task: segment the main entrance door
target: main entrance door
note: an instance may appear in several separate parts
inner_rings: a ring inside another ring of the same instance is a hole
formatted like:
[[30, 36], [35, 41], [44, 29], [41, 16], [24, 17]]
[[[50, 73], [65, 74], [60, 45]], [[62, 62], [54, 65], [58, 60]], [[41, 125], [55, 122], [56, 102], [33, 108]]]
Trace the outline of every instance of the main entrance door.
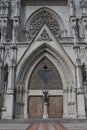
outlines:
[[32, 118], [42, 118], [43, 114], [43, 107], [42, 100], [42, 96], [30, 96], [29, 101], [29, 117]]
[[62, 96], [50, 96], [49, 98], [48, 111], [49, 118], [62, 118], [63, 113], [63, 109]]
[[[45, 109], [49, 112], [48, 113], [49, 118], [62, 118], [63, 112], [63, 105], [62, 105], [63, 103], [62, 96], [58, 96], [56, 92], [56, 91], [60, 91], [61, 90], [62, 92], [63, 86], [60, 74], [51, 61], [45, 57], [37, 64], [37, 65], [33, 71], [30, 78], [29, 85], [29, 91], [30, 89], [29, 93], [30, 95], [32, 94], [29, 99], [29, 117], [32, 118], [39, 118], [43, 117], [44, 109], [44, 107], [48, 107]], [[48, 93], [48, 98], [47, 103], [48, 101], [47, 105], [48, 104], [47, 106], [43, 106], [45, 105], [44, 102], [43, 97], [42, 97], [44, 95], [43, 92], [45, 89]], [[38, 96], [36, 94], [38, 94], [42, 95], [42, 96]], [[36, 95], [37, 96], [32, 96], [35, 95]], [[52, 96], [50, 96], [51, 94]], [[55, 97], [54, 95], [55, 95], [56, 95]], [[31, 91], [31, 94], [30, 93]]]

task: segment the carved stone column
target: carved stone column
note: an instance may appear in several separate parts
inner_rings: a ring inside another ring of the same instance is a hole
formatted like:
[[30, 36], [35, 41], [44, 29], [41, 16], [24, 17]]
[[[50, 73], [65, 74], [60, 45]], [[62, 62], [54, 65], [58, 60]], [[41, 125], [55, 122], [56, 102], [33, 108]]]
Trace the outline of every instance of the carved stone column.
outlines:
[[71, 118], [72, 116], [72, 97], [71, 93], [72, 93], [71, 83], [72, 82], [68, 81], [68, 87], [67, 91], [68, 101], [68, 117]]
[[[20, 119], [24, 118], [24, 102], [26, 102], [22, 99], [25, 99], [24, 96], [25, 95], [24, 84], [23, 82], [18, 82], [18, 85], [16, 87], [16, 102], [15, 107], [16, 105], [15, 110], [15, 114], [16, 118], [20, 118]], [[27, 99], [27, 98], [26, 97], [26, 99]], [[26, 105], [25, 104], [25, 106], [26, 106]]]
[[5, 53], [4, 55], [5, 51], [5, 48], [3, 44], [0, 44], [0, 92], [1, 104], [0, 103], [1, 115], [3, 111], [2, 107], [3, 109], [4, 103], [4, 99], [3, 101], [4, 97], [4, 61]]
[[73, 86], [72, 87], [72, 91], [71, 95], [72, 99], [72, 117], [75, 118], [77, 117], [76, 104], [76, 88], [74, 88], [74, 84], [72, 84]]
[[71, 81], [69, 82], [68, 83], [68, 117], [71, 118], [76, 118], [76, 97], [74, 91], [74, 86], [72, 81]]
[[68, 97], [67, 93], [68, 93], [67, 89], [68, 88], [64, 89], [63, 93], [64, 93], [63, 97], [64, 95], [63, 105], [63, 109], [64, 107], [63, 112], [63, 118], [68, 118]]
[[0, 89], [1, 91], [4, 87], [4, 55], [5, 49], [3, 44], [0, 44]]
[[11, 48], [11, 52], [10, 63], [8, 67], [9, 68], [8, 75], [8, 84], [7, 89], [6, 102], [5, 101], [6, 105], [5, 103], [6, 110], [3, 114], [2, 118], [5, 119], [13, 119], [14, 113], [14, 93], [15, 85], [16, 71], [16, 62], [17, 58], [16, 60], [17, 55], [16, 57], [17, 53], [17, 47], [16, 46], [12, 46]]

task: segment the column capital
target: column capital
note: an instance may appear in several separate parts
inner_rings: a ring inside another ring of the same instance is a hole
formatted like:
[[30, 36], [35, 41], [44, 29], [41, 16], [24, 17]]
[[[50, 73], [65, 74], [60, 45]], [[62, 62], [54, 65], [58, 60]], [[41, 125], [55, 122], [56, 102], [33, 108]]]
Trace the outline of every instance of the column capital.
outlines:
[[1, 43], [0, 46], [0, 50], [5, 50], [5, 48], [4, 44]]
[[77, 88], [77, 93], [76, 91], [77, 95], [80, 94], [84, 94], [84, 92], [83, 88]]
[[17, 48], [16, 44], [12, 44], [10, 48], [14, 50], [17, 50]]

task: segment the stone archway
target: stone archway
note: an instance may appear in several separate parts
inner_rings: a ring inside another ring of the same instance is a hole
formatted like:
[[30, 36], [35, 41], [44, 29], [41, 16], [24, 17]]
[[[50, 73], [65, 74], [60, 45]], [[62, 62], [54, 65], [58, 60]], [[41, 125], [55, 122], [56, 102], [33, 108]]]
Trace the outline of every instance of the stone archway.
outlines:
[[[44, 104], [43, 93], [44, 90], [48, 92], [48, 99], [46, 107], [47, 107], [47, 111], [48, 117], [55, 118], [62, 118], [63, 114], [63, 102], [62, 95], [58, 93], [63, 90], [63, 86], [61, 78], [59, 73], [53, 64], [50, 60], [47, 59], [49, 58], [44, 57], [36, 66], [33, 71], [30, 78], [29, 83], [29, 93], [30, 97], [29, 95], [28, 108], [29, 106], [28, 113], [30, 118], [36, 118], [40, 117], [39, 118], [43, 117], [44, 111]], [[39, 93], [41, 93], [42, 91], [42, 94]]]

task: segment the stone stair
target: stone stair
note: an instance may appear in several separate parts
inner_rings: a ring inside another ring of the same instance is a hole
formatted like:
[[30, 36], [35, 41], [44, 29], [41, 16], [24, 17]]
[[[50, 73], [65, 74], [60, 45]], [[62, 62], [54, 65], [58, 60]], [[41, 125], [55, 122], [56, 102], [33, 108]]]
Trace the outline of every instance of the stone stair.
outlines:
[[34, 123], [50, 123], [48, 122], [52, 123], [54, 122], [57, 123], [87, 123], [87, 119], [68, 119], [54, 118], [45, 119], [39, 118], [30, 118], [28, 119], [18, 119], [8, 120], [4, 119], [6, 120], [0, 120], [0, 123], [31, 123], [29, 124]]

